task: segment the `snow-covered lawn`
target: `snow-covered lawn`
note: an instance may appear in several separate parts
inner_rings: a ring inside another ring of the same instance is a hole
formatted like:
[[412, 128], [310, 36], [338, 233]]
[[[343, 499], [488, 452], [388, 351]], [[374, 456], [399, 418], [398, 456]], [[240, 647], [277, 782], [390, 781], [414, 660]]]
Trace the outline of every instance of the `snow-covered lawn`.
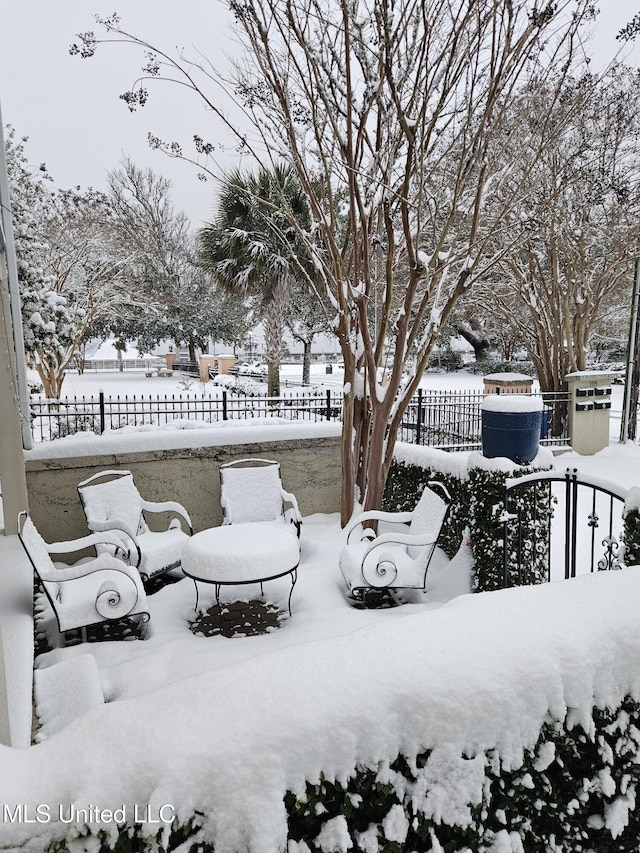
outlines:
[[[107, 371], [87, 370], [81, 375], [72, 370], [68, 371], [62, 387], [62, 396], [88, 396], [103, 391], [114, 396], [118, 394], [169, 394], [186, 393], [188, 385], [191, 394], [208, 394], [216, 388], [214, 382], [203, 383], [194, 375], [174, 373], [172, 377], [157, 377], [147, 378], [143, 369], [120, 371], [114, 370]], [[432, 390], [481, 391], [483, 387], [483, 377], [462, 371], [457, 373], [425, 373], [421, 382], [421, 387]], [[331, 364], [331, 373], [327, 373], [327, 364], [315, 361], [311, 366], [311, 383], [315, 385], [339, 390], [343, 384], [343, 370], [336, 364]], [[282, 383], [300, 383], [302, 378], [302, 364], [282, 364], [280, 373]], [[37, 374], [33, 371], [29, 375], [30, 380], [38, 382]], [[537, 391], [538, 385], [535, 380], [533, 388]]]
[[[68, 833], [69, 818], [84, 808], [94, 824], [115, 832], [114, 810], [131, 823], [145, 822], [150, 835], [173, 820], [203, 814], [206, 834], [218, 853], [275, 853], [286, 846], [285, 791], [304, 794], [305, 784], [326, 777], [345, 781], [359, 767], [378, 767], [399, 755], [432, 749], [427, 769], [437, 790], [428, 808], [445, 820], [466, 821], [469, 802], [478, 800], [482, 774], [475, 761], [460, 760], [493, 749], [506, 766], [517, 767], [523, 751], [535, 745], [542, 724], [550, 718], [589, 726], [593, 706], [616, 708], [626, 694], [640, 699], [640, 568], [592, 575], [539, 587], [470, 595], [471, 551], [465, 544], [452, 562], [439, 552], [429, 571], [427, 592], [392, 610], [356, 610], [347, 603], [337, 561], [344, 537], [336, 516], [316, 515], [303, 520], [299, 577], [292, 599], [293, 615], [276, 629], [259, 636], [195, 636], [188, 626], [194, 615], [195, 590], [187, 578], [149, 596], [150, 629], [147, 641], [93, 643], [55, 650], [38, 657], [36, 679], [41, 742], [25, 751], [0, 747], [0, 800], [33, 822], [6, 819], [0, 823], [0, 848], [42, 852], [48, 840]], [[594, 457], [561, 456], [557, 462], [626, 486], [640, 484], [640, 448], [616, 444]], [[284, 604], [290, 586], [287, 578], [265, 584], [265, 598]], [[347, 850], [338, 825], [326, 832], [326, 850]], [[615, 832], [624, 827], [624, 808], [610, 822]], [[212, 603], [213, 590], [200, 587], [201, 602]], [[291, 842], [290, 853], [304, 850]]]

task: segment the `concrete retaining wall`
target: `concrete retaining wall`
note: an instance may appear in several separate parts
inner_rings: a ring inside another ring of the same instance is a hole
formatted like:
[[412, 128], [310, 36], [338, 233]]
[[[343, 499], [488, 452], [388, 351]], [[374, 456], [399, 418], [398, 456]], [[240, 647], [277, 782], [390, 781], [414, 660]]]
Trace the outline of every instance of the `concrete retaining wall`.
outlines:
[[183, 504], [190, 514], [195, 532], [222, 523], [220, 500], [219, 468], [224, 463], [243, 458], [258, 457], [279, 460], [284, 487], [296, 495], [302, 514], [338, 512], [340, 508], [340, 437], [335, 436], [272, 440], [175, 449], [153, 449], [128, 452], [124, 449], [116, 452], [46, 457], [46, 446], [40, 447], [38, 459], [27, 456], [26, 466], [30, 513], [39, 531], [48, 542], [80, 537], [88, 532], [77, 490], [78, 483], [95, 472], [107, 469], [131, 469], [140, 494], [149, 501], [175, 500]]

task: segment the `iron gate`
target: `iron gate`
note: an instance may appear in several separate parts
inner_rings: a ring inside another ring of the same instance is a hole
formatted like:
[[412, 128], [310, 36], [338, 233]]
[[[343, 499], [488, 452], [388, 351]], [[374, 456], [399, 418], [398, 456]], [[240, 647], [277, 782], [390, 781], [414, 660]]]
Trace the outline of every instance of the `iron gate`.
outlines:
[[574, 468], [568, 468], [563, 472], [540, 472], [506, 481], [502, 519], [504, 529], [503, 548], [504, 587], [561, 579], [559, 568], [564, 565], [564, 578], [573, 578], [577, 574], [622, 568], [621, 541], [624, 523], [623, 516], [627, 490], [600, 479], [582, 475]]

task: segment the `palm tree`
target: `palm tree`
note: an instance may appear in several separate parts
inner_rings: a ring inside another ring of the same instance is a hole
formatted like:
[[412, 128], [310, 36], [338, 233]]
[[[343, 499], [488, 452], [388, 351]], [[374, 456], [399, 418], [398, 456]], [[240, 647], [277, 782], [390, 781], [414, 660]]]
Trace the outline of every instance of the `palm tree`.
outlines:
[[280, 392], [279, 369], [284, 347], [283, 342], [285, 308], [290, 297], [292, 283], [300, 271], [296, 258], [297, 233], [293, 222], [305, 230], [309, 219], [307, 200], [291, 167], [277, 165], [271, 171], [261, 167], [257, 174], [234, 171], [223, 179], [215, 220], [199, 231], [200, 263], [223, 289], [242, 298], [258, 296], [265, 329], [265, 357], [268, 368], [268, 395], [277, 397]]

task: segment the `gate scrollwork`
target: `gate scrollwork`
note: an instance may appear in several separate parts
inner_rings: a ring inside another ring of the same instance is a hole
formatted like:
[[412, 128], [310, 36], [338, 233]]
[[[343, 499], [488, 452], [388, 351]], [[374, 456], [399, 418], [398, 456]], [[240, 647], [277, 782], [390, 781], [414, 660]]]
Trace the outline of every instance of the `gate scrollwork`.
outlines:
[[618, 570], [622, 568], [623, 564], [621, 560], [623, 553], [621, 545], [616, 536], [606, 536], [602, 541], [602, 544], [605, 549], [605, 552], [602, 558], [598, 560], [597, 565], [598, 571]]

